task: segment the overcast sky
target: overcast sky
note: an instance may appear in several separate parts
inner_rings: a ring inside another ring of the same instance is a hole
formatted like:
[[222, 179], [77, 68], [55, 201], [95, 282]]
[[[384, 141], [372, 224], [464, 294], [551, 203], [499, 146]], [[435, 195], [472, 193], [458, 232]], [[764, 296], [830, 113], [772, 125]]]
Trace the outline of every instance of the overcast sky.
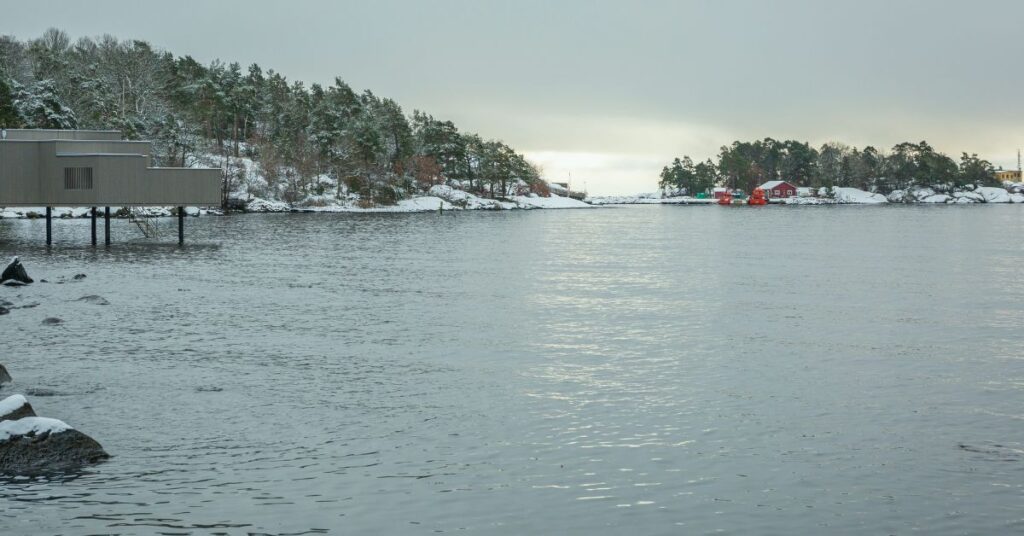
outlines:
[[74, 38], [104, 34], [141, 39], [179, 55], [190, 55], [205, 63], [216, 58], [275, 69], [291, 79], [328, 84], [338, 75], [352, 86], [396, 99], [408, 113], [418, 108], [489, 138], [500, 138], [542, 165], [548, 180], [565, 180], [571, 171], [573, 187], [586, 185], [592, 193], [631, 193], [654, 190], [660, 168], [675, 156], [710, 157], [734, 139], [795, 138], [817, 145], [832, 140], [887, 148], [899, 142], [927, 140], [956, 159], [962, 151], [975, 152], [999, 165], [1016, 168], [1016, 149], [1024, 144], [1021, 61], [1024, 57], [1024, 0], [926, 1], [566, 1], [278, 1], [141, 2], [137, 0], [46, 1], [9, 2], [2, 9], [0, 32], [24, 39], [40, 36], [49, 26], [64, 29]]

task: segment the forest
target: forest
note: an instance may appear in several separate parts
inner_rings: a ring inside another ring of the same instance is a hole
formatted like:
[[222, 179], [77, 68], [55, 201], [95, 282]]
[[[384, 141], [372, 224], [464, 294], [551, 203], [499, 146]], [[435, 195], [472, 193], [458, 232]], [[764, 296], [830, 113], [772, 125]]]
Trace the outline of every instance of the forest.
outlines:
[[974, 154], [963, 153], [959, 162], [937, 151], [925, 141], [899, 143], [887, 152], [868, 146], [862, 149], [835, 142], [826, 143], [816, 149], [805, 141], [765, 139], [751, 142], [735, 141], [732, 145], [722, 147], [716, 161], [710, 159], [695, 164], [690, 157], [676, 158], [661, 171], [659, 184], [663, 188], [691, 194], [696, 194], [720, 185], [749, 192], [764, 182], [775, 180], [785, 180], [798, 186], [819, 187], [851, 187], [885, 194], [915, 186], [947, 185], [954, 188], [969, 185], [997, 185], [992, 164]]
[[139, 40], [120, 40], [112, 36], [72, 39], [63, 30], [49, 29], [40, 37], [22, 42], [11, 36], [0, 36], [0, 128], [67, 128], [120, 130], [126, 139], [152, 140], [154, 161], [160, 166], [208, 166], [222, 168], [224, 203], [233, 195], [247, 195], [300, 203], [348, 196], [367, 206], [390, 204], [441, 183], [449, 183], [476, 194], [493, 198], [531, 191], [544, 195], [548, 191], [538, 169], [505, 143], [458, 130], [455, 124], [418, 110], [408, 114], [392, 99], [353, 89], [339, 77], [328, 87], [289, 80], [282, 74], [255, 64], [246, 67], [216, 60], [205, 66], [189, 56], [177, 56]]

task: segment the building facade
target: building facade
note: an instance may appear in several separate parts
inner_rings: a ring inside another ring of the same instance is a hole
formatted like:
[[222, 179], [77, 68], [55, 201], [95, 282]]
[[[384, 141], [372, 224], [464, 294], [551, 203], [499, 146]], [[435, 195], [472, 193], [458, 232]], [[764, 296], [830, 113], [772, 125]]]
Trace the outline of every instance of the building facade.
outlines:
[[175, 168], [153, 167], [151, 157], [151, 143], [144, 141], [122, 141], [119, 131], [57, 130], [7, 130], [0, 131], [0, 206], [92, 206], [217, 206], [221, 204], [221, 173], [219, 169], [203, 168]]
[[770, 181], [763, 184], [759, 187], [765, 192], [766, 197], [771, 198], [789, 198], [797, 195], [797, 187], [794, 185], [785, 181], [777, 181]]

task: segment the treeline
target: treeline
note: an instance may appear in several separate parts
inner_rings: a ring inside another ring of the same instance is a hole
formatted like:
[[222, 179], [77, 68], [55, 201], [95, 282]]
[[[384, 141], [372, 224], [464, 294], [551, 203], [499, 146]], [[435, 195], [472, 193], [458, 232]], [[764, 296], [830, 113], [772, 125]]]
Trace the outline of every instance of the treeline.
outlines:
[[781, 141], [767, 138], [758, 141], [734, 143], [721, 149], [716, 162], [710, 159], [695, 164], [690, 157], [676, 158], [661, 171], [660, 187], [690, 194], [703, 192], [717, 185], [750, 191], [767, 181], [784, 180], [799, 186], [820, 187], [851, 187], [884, 193], [916, 186], [947, 185], [954, 187], [969, 185], [995, 185], [993, 164], [973, 154], [963, 153], [959, 162], [933, 149], [927, 142], [898, 144], [886, 152], [870, 146], [860, 149], [839, 143], [826, 143], [816, 150], [809, 143], [792, 140]]
[[[187, 166], [203, 163], [224, 167], [224, 196], [246, 184], [253, 194], [296, 202], [314, 196], [339, 196], [354, 192], [367, 204], [387, 204], [438, 183], [449, 182], [477, 194], [499, 197], [528, 190], [545, 191], [538, 169], [506, 144], [461, 131], [452, 123], [415, 110], [410, 116], [394, 101], [366, 91], [357, 92], [338, 77], [331, 86], [305, 85], [253, 63], [245, 71], [238, 63], [202, 65], [193, 58], [155, 49], [143, 40], [122, 41], [110, 36], [72, 40], [65, 32], [51, 28], [40, 38], [22, 42], [10, 36], [0, 36], [0, 126], [15, 128], [121, 129], [127, 139], [146, 139], [154, 141], [154, 157], [161, 166]], [[244, 157], [258, 161], [265, 184], [246, 176], [247, 168], [231, 160]]]

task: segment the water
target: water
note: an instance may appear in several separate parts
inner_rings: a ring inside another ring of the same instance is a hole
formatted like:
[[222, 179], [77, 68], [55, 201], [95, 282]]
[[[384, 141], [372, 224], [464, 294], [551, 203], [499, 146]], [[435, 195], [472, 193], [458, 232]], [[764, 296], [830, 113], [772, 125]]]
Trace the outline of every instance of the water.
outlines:
[[[762, 209], [654, 206], [572, 211], [399, 215], [257, 215], [188, 219], [187, 249], [133, 242], [128, 222], [116, 221], [111, 250], [88, 248], [88, 221], [55, 221], [55, 248], [42, 249], [42, 221], [0, 221], [0, 255], [21, 254], [31, 275], [52, 281], [19, 290], [0, 288], [0, 298], [41, 305], [2, 316], [2, 359], [17, 382], [1, 391], [47, 393], [29, 398], [39, 414], [63, 419], [103, 443], [112, 460], [58, 480], [5, 480], [0, 487], [0, 534], [422, 534], [445, 532], [489, 534], [905, 534], [1002, 534], [1024, 531], [1024, 369], [1021, 207], [770, 207]], [[106, 307], [75, 300], [92, 293], [110, 300]], [[41, 326], [48, 315], [65, 319], [60, 327]], [[81, 272], [82, 282], [53, 283]]]

